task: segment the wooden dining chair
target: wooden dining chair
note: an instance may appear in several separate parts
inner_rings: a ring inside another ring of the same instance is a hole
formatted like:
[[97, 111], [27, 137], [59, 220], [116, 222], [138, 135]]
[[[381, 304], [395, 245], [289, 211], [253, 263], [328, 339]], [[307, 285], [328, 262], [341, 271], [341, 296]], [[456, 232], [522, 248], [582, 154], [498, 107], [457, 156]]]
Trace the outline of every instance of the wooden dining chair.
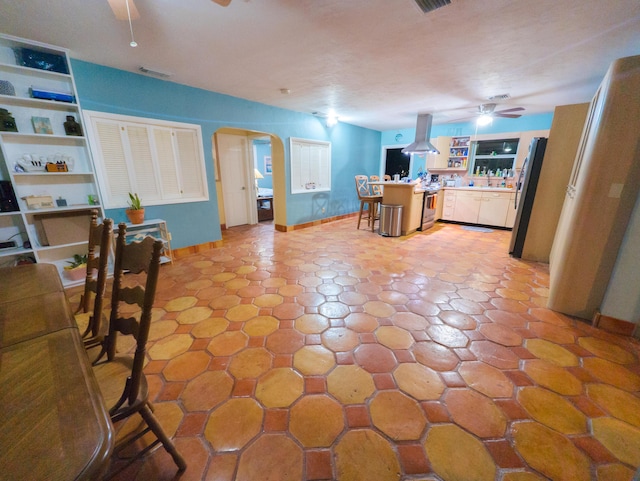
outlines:
[[[155, 440], [141, 450], [123, 466], [109, 473], [109, 477], [115, 476], [138, 458], [143, 456], [161, 443], [173, 459], [181, 472], [186, 468], [186, 462], [153, 414], [153, 407], [148, 398], [148, 385], [143, 369], [146, 353], [146, 346], [149, 334], [152, 310], [158, 278], [163, 242], [150, 236], [138, 242], [126, 243], [126, 224], [120, 223], [116, 243], [113, 287], [111, 299], [111, 311], [108, 334], [103, 343], [102, 351], [92, 366], [113, 423], [117, 423], [135, 414], [139, 414], [146, 424], [146, 428], [127, 434], [121, 440], [116, 437], [115, 456], [151, 431], [155, 436]], [[118, 353], [116, 347], [119, 336], [132, 336], [135, 340], [135, 353], [128, 352]], [[136, 305], [140, 308], [139, 315], [131, 315], [131, 308], [123, 308], [123, 304]], [[124, 285], [124, 273], [135, 277], [135, 282], [131, 281]], [[121, 312], [121, 308], [126, 309], [126, 314]]]
[[82, 336], [85, 347], [89, 348], [100, 343], [106, 333], [106, 325], [103, 318], [103, 303], [108, 273], [108, 264], [112, 243], [113, 219], [104, 219], [102, 223], [98, 224], [98, 211], [94, 209], [91, 213], [89, 235], [85, 284], [79, 307], [75, 314], [75, 319]]
[[[359, 216], [358, 218], [357, 229], [359, 229], [364, 214], [366, 214], [367, 224], [374, 232], [375, 221], [377, 218], [378, 206], [382, 201], [382, 195], [372, 195], [369, 188], [368, 177], [365, 175], [356, 175], [355, 178], [357, 193], [360, 203]], [[365, 211], [365, 205], [367, 208]]]
[[[383, 194], [383, 187], [380, 185], [371, 185], [371, 191], [373, 195], [378, 195], [382, 196]], [[378, 182], [380, 181], [380, 177], [376, 175], [372, 175], [370, 176], [369, 177], [369, 182]]]

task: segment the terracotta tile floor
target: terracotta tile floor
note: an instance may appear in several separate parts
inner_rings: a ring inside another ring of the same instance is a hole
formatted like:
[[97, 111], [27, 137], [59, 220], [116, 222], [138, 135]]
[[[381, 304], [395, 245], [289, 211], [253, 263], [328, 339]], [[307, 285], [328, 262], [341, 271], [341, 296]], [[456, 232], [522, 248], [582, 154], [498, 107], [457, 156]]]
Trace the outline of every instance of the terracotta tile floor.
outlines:
[[[455, 225], [438, 225], [427, 233], [401, 238], [385, 238], [364, 229], [357, 232], [353, 218], [288, 233], [275, 232], [270, 224], [234, 228], [224, 232], [224, 246], [162, 267], [146, 368], [157, 416], [189, 463], [180, 480], [302, 480], [379, 481], [392, 480], [631, 480], [640, 461], [640, 344], [546, 309], [548, 266], [512, 259], [506, 254], [510, 231], [472, 232]], [[145, 481], [174, 479], [175, 467], [164, 450], [158, 449], [143, 463], [135, 464], [116, 479]], [[77, 289], [68, 294], [77, 300]]]

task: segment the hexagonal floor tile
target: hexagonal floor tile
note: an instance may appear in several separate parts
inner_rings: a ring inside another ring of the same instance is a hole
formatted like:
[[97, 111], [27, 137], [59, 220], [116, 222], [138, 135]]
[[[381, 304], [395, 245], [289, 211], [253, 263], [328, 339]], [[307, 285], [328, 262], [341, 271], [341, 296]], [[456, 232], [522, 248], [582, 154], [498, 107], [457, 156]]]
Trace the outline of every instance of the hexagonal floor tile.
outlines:
[[252, 378], [257, 378], [267, 371], [271, 367], [273, 359], [273, 354], [260, 346], [255, 348], [247, 348], [233, 356], [229, 364], [229, 372], [235, 377], [239, 379]]
[[234, 481], [253, 481], [259, 479], [285, 481], [298, 481], [303, 478], [303, 450], [284, 434], [263, 434], [242, 453], [239, 460], [237, 476]]
[[359, 344], [359, 338], [357, 333], [347, 328], [338, 327], [334, 327], [326, 330], [322, 333], [321, 337], [323, 345], [335, 352], [342, 352], [349, 351]]
[[413, 337], [405, 330], [395, 326], [382, 326], [375, 330], [375, 335], [379, 342], [390, 349], [409, 349], [414, 342]]
[[543, 339], [527, 339], [525, 346], [531, 353], [537, 357], [554, 363], [560, 366], [575, 366], [579, 365], [579, 359], [576, 355], [559, 345]]
[[577, 434], [586, 433], [587, 429], [587, 417], [571, 403], [564, 398], [553, 392], [539, 387], [524, 387], [518, 393], [517, 398], [521, 405], [531, 416], [535, 420], [555, 430], [565, 434]]
[[577, 448], [570, 440], [553, 430], [533, 421], [527, 421], [513, 424], [512, 431], [514, 442], [514, 447], [527, 462], [532, 467], [552, 479], [562, 481], [573, 481], [579, 479], [590, 479], [590, 462], [584, 453]]
[[215, 451], [222, 452], [239, 450], [243, 448], [260, 432], [264, 415], [263, 410], [255, 400], [248, 398], [234, 398], [227, 401], [210, 414], [204, 432], [206, 438], [210, 443]]
[[640, 400], [637, 396], [607, 384], [594, 384], [586, 385], [587, 396], [611, 415], [621, 420], [640, 428]]
[[505, 416], [498, 406], [489, 398], [475, 391], [467, 389], [449, 389], [446, 393], [443, 400], [455, 423], [468, 430], [479, 437], [486, 438], [494, 438], [503, 436], [505, 432], [507, 424], [507, 420]]
[[468, 361], [462, 363], [458, 370], [459, 374], [469, 386], [477, 391], [490, 397], [501, 398], [512, 397], [514, 386], [510, 379], [500, 370], [483, 362], [477, 361]]
[[354, 352], [354, 356], [357, 363], [363, 368], [369, 372], [374, 373], [381, 373], [392, 372], [397, 365], [397, 361], [392, 351], [389, 349], [379, 344], [361, 344]]
[[305, 375], [319, 375], [326, 374], [335, 364], [335, 356], [332, 352], [320, 345], [312, 345], [308, 346], [304, 346], [294, 354], [293, 364], [296, 369]]
[[193, 379], [187, 383], [181, 397], [183, 403], [187, 411], [209, 411], [228, 398], [231, 394], [233, 386], [233, 380], [225, 371], [206, 371]]
[[491, 456], [483, 444], [473, 436], [454, 424], [444, 424], [442, 425], [435, 425], [429, 429], [424, 446], [429, 460], [433, 469], [439, 476], [448, 481], [494, 481], [496, 477], [496, 466]]
[[302, 398], [290, 409], [289, 430], [305, 448], [318, 447], [329, 447], [344, 428], [344, 415], [342, 407], [338, 402], [325, 395], [310, 395]]
[[372, 376], [368, 372], [356, 365], [338, 365], [327, 377], [327, 383], [328, 391], [340, 401], [344, 404], [362, 404], [375, 390], [375, 385]]
[[259, 378], [256, 388], [256, 397], [264, 406], [269, 408], [286, 407], [290, 406], [293, 402], [301, 396], [304, 390], [304, 381], [301, 375], [290, 368], [276, 368], [271, 370]]
[[373, 423], [376, 427], [393, 439], [402, 441], [413, 440], [419, 440], [426, 425], [426, 418], [422, 410], [416, 401], [401, 393], [396, 391], [381, 391], [370, 402], [369, 409]]
[[401, 476], [400, 464], [392, 447], [382, 436], [369, 429], [351, 430], [345, 434], [335, 447], [334, 450], [337, 479], [352, 481], [398, 481]]

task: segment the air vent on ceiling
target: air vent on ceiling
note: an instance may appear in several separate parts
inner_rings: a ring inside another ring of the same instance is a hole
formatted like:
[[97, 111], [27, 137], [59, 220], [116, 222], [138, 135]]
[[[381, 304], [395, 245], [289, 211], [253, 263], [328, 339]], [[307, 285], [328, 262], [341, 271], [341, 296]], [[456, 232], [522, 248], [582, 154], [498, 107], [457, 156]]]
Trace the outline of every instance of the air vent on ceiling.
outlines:
[[149, 68], [143, 66], [139, 66], [139, 71], [146, 74], [155, 76], [161, 78], [169, 78], [172, 74], [168, 72], [165, 72]]
[[415, 0], [416, 3], [421, 9], [425, 14], [436, 9], [447, 5], [452, 2], [449, 0]]
[[507, 93], [505, 94], [494, 95], [487, 98], [487, 99], [492, 101], [495, 100], [505, 100], [510, 98], [510, 94]]

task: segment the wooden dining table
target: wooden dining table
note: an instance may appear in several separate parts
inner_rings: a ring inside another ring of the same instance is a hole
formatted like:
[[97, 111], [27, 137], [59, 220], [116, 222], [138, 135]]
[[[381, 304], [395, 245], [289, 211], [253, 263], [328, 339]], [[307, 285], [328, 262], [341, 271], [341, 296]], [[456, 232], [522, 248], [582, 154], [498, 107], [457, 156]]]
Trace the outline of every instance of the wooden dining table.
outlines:
[[56, 266], [49, 263], [0, 268], [0, 480], [99, 480], [107, 469], [114, 442], [114, 430], [62, 285]]

